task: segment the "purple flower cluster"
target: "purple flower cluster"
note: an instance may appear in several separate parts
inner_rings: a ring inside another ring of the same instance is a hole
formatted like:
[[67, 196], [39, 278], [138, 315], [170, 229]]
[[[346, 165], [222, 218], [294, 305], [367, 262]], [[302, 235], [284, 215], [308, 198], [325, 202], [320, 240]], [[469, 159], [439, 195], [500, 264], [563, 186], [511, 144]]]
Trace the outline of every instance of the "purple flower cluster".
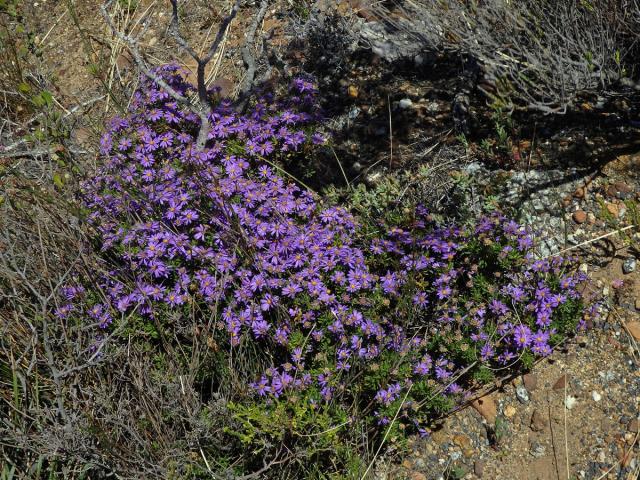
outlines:
[[[343, 207], [324, 207], [310, 192], [282, 178], [272, 163], [325, 141], [311, 126], [318, 117], [313, 83], [296, 79], [285, 102], [265, 94], [246, 115], [235, 112], [230, 101], [220, 100], [210, 115], [211, 129], [205, 151], [195, 149], [199, 118], [179, 106], [163, 90], [147, 80], [135, 94], [129, 117], [113, 119], [100, 144], [105, 165], [83, 187], [82, 200], [103, 251], [116, 265], [100, 287], [105, 293], [101, 300], [89, 301], [86, 293], [68, 286], [58, 316], [80, 315], [105, 329], [115, 320], [132, 314], [162, 322], [168, 312], [185, 313], [194, 303], [217, 310], [229, 353], [244, 342], [255, 342], [275, 363], [250, 383], [257, 396], [275, 398], [294, 392], [307, 394], [312, 403], [357, 400], [376, 407], [381, 419], [411, 385], [417, 385], [405, 405], [419, 403], [420, 384], [450, 396], [464, 393], [456, 372], [467, 367], [460, 352], [470, 352], [481, 364], [506, 366], [525, 352], [546, 356], [551, 352], [550, 337], [556, 333], [555, 313], [579, 297], [576, 288], [584, 278], [565, 272], [569, 262], [562, 259], [534, 260], [530, 233], [499, 214], [481, 219], [471, 228], [433, 225], [425, 209], [419, 207], [404, 226], [378, 224], [375, 237], [364, 236], [357, 220]], [[182, 95], [192, 91], [176, 67], [168, 66], [157, 72]]]

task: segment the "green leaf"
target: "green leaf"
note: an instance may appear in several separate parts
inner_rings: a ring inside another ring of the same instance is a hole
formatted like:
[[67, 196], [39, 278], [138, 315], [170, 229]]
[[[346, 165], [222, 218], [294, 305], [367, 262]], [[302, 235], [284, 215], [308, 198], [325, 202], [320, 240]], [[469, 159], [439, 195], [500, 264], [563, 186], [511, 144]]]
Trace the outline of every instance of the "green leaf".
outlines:
[[62, 177], [59, 173], [55, 173], [53, 176], [53, 181], [55, 186], [59, 188], [63, 188], [64, 186], [64, 182]]

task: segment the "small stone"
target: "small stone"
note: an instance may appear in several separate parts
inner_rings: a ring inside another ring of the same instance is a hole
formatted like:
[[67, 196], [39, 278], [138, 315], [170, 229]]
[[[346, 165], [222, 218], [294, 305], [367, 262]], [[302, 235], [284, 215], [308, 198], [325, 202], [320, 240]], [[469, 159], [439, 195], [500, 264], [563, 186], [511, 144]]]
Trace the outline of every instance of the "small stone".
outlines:
[[464, 435], [458, 434], [460, 435], [454, 435], [453, 438], [453, 443], [459, 447], [463, 449], [466, 449], [471, 448], [472, 444], [470, 438], [465, 435]]
[[597, 402], [601, 401], [602, 397], [602, 396], [599, 392], [595, 391], [592, 391], [592, 399], [596, 402]]
[[632, 419], [627, 425], [628, 430], [633, 433], [638, 433], [640, 428], [640, 421], [636, 418], [637, 419]]
[[413, 105], [412, 101], [411, 100], [407, 98], [404, 98], [400, 100], [398, 106], [402, 109], [408, 109], [412, 107]]
[[492, 397], [487, 395], [474, 401], [471, 403], [472, 407], [478, 411], [485, 419], [489, 424], [494, 424], [496, 419], [497, 413], [497, 408], [495, 402]]
[[579, 187], [574, 191], [573, 196], [578, 199], [581, 199], [585, 197], [585, 188], [583, 187]]
[[538, 458], [543, 457], [546, 453], [546, 448], [544, 445], [537, 441], [533, 441], [530, 446], [530, 452], [533, 457]]
[[573, 219], [576, 223], [581, 224], [585, 222], [587, 218], [587, 213], [583, 210], [578, 210], [573, 213]]
[[359, 92], [358, 87], [354, 85], [350, 85], [348, 88], [348, 93], [349, 97], [353, 98], [357, 98], [359, 94]]
[[635, 301], [635, 306], [636, 310], [640, 310], [640, 297], [638, 297]]
[[423, 473], [414, 471], [414, 472], [411, 473], [411, 475], [410, 479], [413, 480], [427, 480], [427, 478]]
[[637, 264], [637, 262], [635, 258], [631, 257], [624, 260], [622, 267], [622, 271], [623, 269], [624, 274], [629, 274], [636, 270]]
[[402, 462], [402, 466], [407, 469], [411, 469], [413, 465], [411, 461], [407, 459], [406, 459]]
[[565, 374], [558, 378], [558, 379], [554, 384], [552, 388], [555, 391], [565, 390], [564, 389], [567, 383], [567, 375]]
[[504, 415], [508, 418], [512, 418], [516, 413], [516, 408], [510, 405], [509, 405], [504, 408]]
[[588, 212], [587, 215], [587, 223], [591, 225], [595, 224], [596, 220], [596, 217], [594, 213], [592, 212]]
[[521, 385], [516, 388], [516, 396], [519, 401], [524, 404], [528, 403], [530, 400], [529, 394], [527, 390], [524, 386]]
[[627, 322], [626, 321], [625, 326], [628, 331], [635, 340], [640, 340], [640, 322], [636, 321], [630, 321], [632, 322]]
[[533, 431], [541, 431], [545, 429], [547, 423], [544, 417], [538, 410], [534, 410], [531, 418], [530, 427]]
[[571, 410], [577, 404], [577, 400], [575, 397], [571, 396], [567, 396], [565, 400], [565, 405], [568, 410]]
[[626, 450], [626, 447], [622, 446], [618, 447], [617, 455], [616, 455], [618, 460], [623, 468], [626, 468], [629, 464], [631, 460], [632, 456], [632, 454], [631, 450]]
[[536, 390], [537, 386], [537, 379], [536, 375], [531, 373], [526, 373], [528, 374], [523, 375], [523, 383], [526, 389], [530, 392]]
[[607, 203], [606, 208], [607, 212], [613, 216], [614, 218], [618, 218], [619, 214], [620, 214], [620, 210], [617, 204], [611, 203]]
[[484, 468], [485, 462], [482, 460], [476, 460], [474, 463], [474, 471], [475, 475], [479, 478], [482, 478], [484, 472]]

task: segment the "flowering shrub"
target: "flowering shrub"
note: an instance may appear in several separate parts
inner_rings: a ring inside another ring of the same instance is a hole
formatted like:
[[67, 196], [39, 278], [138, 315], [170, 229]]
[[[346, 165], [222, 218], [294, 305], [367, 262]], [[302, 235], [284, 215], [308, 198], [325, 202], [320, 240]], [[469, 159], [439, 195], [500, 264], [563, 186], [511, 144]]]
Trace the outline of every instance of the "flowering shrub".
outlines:
[[[421, 205], [378, 222], [359, 221], [344, 207], [324, 205], [315, 195], [282, 175], [276, 161], [302, 154], [325, 139], [311, 127], [318, 117], [313, 83], [296, 79], [287, 98], [281, 102], [266, 94], [244, 115], [234, 111], [230, 102], [219, 98], [210, 118], [209, 144], [203, 152], [194, 147], [199, 118], [179, 107], [171, 97], [147, 80], [135, 95], [128, 118], [114, 118], [100, 145], [105, 165], [83, 186], [82, 200], [103, 252], [114, 267], [97, 292], [74, 285], [65, 290], [67, 301], [56, 314], [89, 319], [104, 331], [135, 331], [135, 324], [160, 334], [167, 328], [177, 328], [200, 311], [217, 312], [216, 341], [224, 361], [250, 349], [258, 358], [244, 389], [236, 390], [228, 399], [237, 425], [227, 431], [244, 442], [258, 442], [260, 437], [295, 438], [316, 430], [338, 434], [338, 427], [359, 421], [375, 431], [387, 425], [426, 433], [434, 411], [445, 412], [500, 369], [550, 354], [554, 344], [577, 327], [584, 310], [576, 288], [585, 278], [571, 272], [566, 259], [535, 260], [530, 233], [500, 214], [483, 218], [470, 226], [438, 225]], [[176, 67], [168, 66], [158, 72], [182, 95], [191, 90]]]

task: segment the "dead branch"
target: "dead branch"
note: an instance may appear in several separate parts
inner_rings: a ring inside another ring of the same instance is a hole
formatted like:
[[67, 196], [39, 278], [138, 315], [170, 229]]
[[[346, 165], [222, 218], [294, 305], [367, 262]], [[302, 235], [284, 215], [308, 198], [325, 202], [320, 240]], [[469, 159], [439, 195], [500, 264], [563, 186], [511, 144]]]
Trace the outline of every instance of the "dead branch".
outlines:
[[255, 17], [247, 33], [246, 40], [242, 52], [242, 56], [246, 69], [246, 74], [240, 90], [241, 95], [246, 95], [249, 91], [254, 83], [256, 71], [256, 62], [251, 50], [255, 47], [255, 36], [258, 28], [265, 16], [268, 5], [268, 0], [262, 0], [259, 11]]

